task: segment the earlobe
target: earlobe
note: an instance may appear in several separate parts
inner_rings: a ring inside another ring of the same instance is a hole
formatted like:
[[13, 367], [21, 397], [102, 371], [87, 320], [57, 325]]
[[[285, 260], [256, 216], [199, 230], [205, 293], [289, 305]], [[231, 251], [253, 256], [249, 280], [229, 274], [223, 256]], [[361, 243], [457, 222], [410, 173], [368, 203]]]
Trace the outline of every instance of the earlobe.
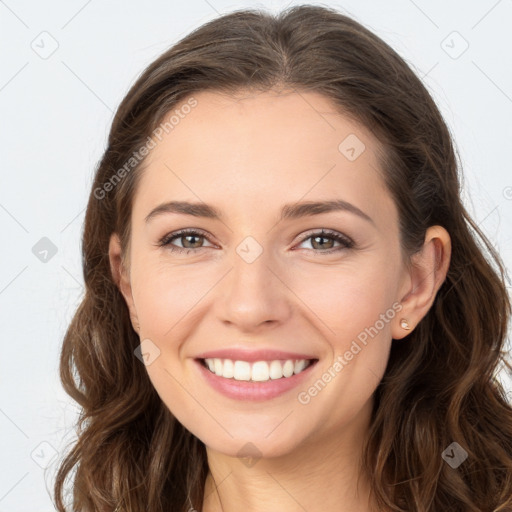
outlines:
[[114, 282], [123, 296], [128, 307], [130, 316], [134, 330], [139, 334], [140, 328], [138, 318], [133, 300], [132, 289], [128, 270], [124, 264], [122, 256], [122, 251], [120, 239], [117, 233], [112, 233], [109, 243], [109, 256], [111, 271]]
[[439, 289], [446, 278], [449, 266], [451, 254], [451, 239], [446, 229], [441, 226], [431, 226], [426, 231], [424, 244], [421, 250], [411, 257], [411, 267], [407, 269], [409, 286], [400, 301], [403, 307], [394, 327], [392, 338], [400, 339], [408, 335], [428, 312], [432, 305]]

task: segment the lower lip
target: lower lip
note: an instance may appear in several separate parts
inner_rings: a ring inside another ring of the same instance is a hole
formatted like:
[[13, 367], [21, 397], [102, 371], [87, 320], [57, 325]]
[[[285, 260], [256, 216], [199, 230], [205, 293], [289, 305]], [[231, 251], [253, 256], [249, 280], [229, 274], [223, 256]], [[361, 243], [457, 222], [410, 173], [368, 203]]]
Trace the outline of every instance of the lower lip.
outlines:
[[288, 378], [272, 379], [262, 382], [242, 381], [220, 377], [205, 367], [201, 361], [195, 360], [200, 372], [209, 384], [217, 391], [229, 398], [240, 400], [247, 400], [258, 401], [269, 400], [279, 396], [289, 391], [299, 385], [308, 375], [315, 365], [317, 361], [312, 362], [305, 370]]

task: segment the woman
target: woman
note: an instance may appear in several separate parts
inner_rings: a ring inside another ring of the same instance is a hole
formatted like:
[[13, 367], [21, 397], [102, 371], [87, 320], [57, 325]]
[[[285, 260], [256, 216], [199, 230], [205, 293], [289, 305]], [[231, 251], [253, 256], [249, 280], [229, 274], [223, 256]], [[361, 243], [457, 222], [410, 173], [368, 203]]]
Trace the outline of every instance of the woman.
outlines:
[[508, 365], [503, 351], [510, 311], [501, 259], [465, 210], [459, 195], [458, 167], [450, 134], [433, 100], [415, 74], [387, 44], [352, 19], [325, 7], [299, 6], [275, 16], [259, 11], [239, 11], [214, 19], [187, 36], [148, 67], [119, 106], [90, 194], [83, 237], [85, 296], [66, 334], [61, 355], [61, 377], [66, 390], [83, 408], [77, 440], [60, 467], [54, 488], [57, 510], [66, 511], [62, 496], [65, 478], [74, 470], [72, 510], [89, 511], [362, 511], [512, 511], [512, 409], [495, 375], [500, 364]]

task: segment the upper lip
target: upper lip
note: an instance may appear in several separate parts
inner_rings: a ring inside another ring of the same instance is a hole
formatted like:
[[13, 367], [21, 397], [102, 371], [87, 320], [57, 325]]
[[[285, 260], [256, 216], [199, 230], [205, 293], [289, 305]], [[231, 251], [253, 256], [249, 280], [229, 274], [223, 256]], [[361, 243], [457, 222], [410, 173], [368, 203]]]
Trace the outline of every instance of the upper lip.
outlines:
[[305, 360], [318, 359], [310, 354], [289, 352], [272, 349], [258, 349], [236, 348], [226, 348], [222, 349], [209, 351], [199, 354], [195, 359], [210, 359], [214, 358], [247, 361], [247, 362], [281, 360]]

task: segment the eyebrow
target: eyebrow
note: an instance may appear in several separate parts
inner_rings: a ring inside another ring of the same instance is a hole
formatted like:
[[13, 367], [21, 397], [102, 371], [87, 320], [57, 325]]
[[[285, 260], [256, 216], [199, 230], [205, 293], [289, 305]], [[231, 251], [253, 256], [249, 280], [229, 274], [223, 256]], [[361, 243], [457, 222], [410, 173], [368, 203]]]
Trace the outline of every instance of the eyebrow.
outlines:
[[[354, 205], [346, 201], [338, 199], [339, 200], [317, 201], [309, 201], [297, 203], [286, 204], [282, 207], [280, 221], [285, 220], [317, 215], [335, 211], [345, 211], [354, 214], [367, 221], [375, 225], [375, 223], [371, 217]], [[220, 211], [211, 205], [204, 203], [195, 203], [184, 201], [171, 201], [161, 204], [156, 207], [146, 216], [145, 221], [147, 223], [156, 217], [165, 214], [181, 214], [218, 220], [222, 220], [223, 216]]]

